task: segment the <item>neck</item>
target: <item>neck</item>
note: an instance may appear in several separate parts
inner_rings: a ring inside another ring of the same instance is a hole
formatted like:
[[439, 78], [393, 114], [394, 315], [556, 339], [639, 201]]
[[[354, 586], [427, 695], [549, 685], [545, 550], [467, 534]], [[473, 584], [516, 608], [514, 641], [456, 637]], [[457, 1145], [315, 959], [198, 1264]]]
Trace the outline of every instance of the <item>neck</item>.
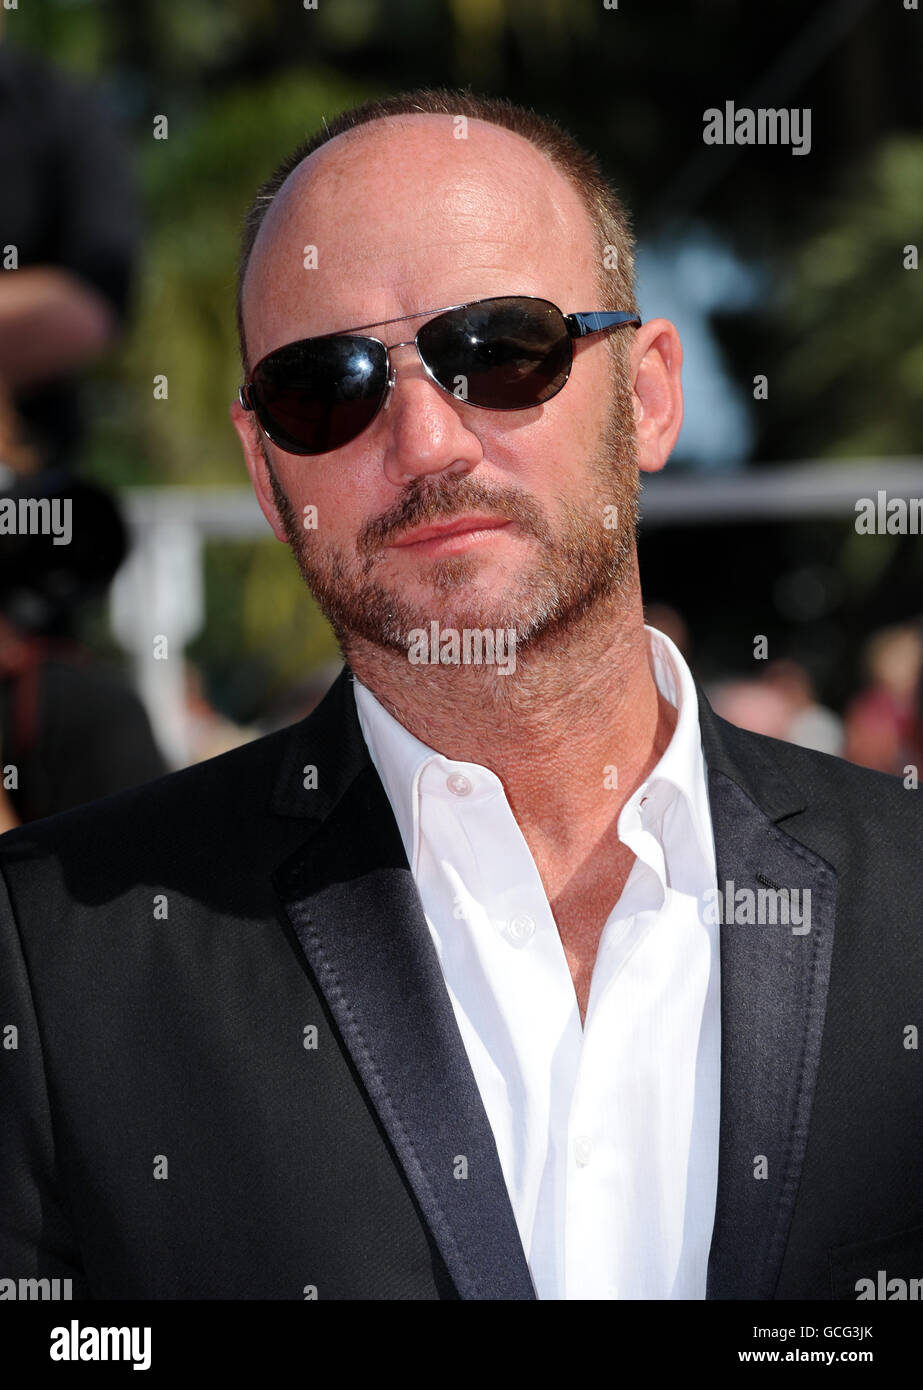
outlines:
[[637, 570], [631, 586], [595, 606], [581, 621], [516, 654], [515, 670], [502, 676], [495, 667], [470, 665], [412, 665], [405, 654], [380, 648], [358, 638], [346, 645], [346, 656], [355, 675], [405, 728], [422, 742], [449, 759], [486, 765], [500, 778], [515, 817], [529, 843], [565, 858], [596, 841], [661, 757], [675, 729], [676, 711], [658, 692], [649, 661]]

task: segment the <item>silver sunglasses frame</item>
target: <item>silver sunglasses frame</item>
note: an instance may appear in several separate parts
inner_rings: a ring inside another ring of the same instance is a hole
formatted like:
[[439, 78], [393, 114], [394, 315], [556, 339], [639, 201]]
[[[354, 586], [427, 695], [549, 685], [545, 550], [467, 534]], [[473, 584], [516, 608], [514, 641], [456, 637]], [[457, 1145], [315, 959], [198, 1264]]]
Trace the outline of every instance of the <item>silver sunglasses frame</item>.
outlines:
[[[292, 452], [276, 440], [260, 418], [251, 393], [255, 376], [261, 365], [276, 353], [305, 343], [321, 341], [327, 338], [363, 336], [364, 340], [379, 345], [385, 352], [386, 377], [375, 412], [359, 432], [344, 443], [318, 453], [298, 453], [302, 457], [318, 457], [336, 451], [357, 438], [371, 426], [382, 410], [387, 410], [397, 378], [390, 353], [400, 346], [413, 346], [427, 376], [437, 388], [447, 395], [479, 409], [508, 412], [536, 408], [535, 405], [513, 406], [489, 406], [470, 401], [445, 387], [434, 375], [419, 348], [418, 337], [422, 331], [443, 314], [504, 300], [526, 300], [551, 307], [561, 316], [569, 338], [575, 340], [623, 326], [641, 327], [642, 319], [631, 311], [589, 311], [566, 314], [551, 301], [539, 296], [521, 295], [499, 295], [433, 309], [429, 309], [296, 340], [279, 346], [263, 356], [254, 366], [247, 381], [238, 389], [238, 399], [243, 410], [254, 413], [261, 431], [283, 452]], [[411, 339], [388, 344], [373, 335], [362, 335], [362, 329], [380, 327], [425, 316], [427, 320]], [[566, 377], [548, 401], [561, 391], [569, 379], [573, 364], [573, 350]]]

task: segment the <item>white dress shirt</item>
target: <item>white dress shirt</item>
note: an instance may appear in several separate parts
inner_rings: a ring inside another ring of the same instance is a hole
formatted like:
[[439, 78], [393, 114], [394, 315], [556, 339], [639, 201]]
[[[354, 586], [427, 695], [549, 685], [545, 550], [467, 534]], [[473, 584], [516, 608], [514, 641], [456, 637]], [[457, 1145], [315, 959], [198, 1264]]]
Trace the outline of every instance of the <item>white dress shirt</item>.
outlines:
[[560, 936], [535, 862], [495, 772], [478, 764], [450, 760], [423, 744], [389, 714], [357, 678], [354, 687], [362, 732], [393, 809], [474, 1076], [485, 1107], [536, 1293], [540, 1299], [704, 1299], [717, 1184], [720, 1084], [720, 1011], [718, 927], [705, 922], [704, 891], [716, 888], [715, 857], [695, 687], [686, 663], [670, 639], [648, 626], [646, 632], [657, 687], [679, 711], [675, 731], [659, 763], [625, 803], [618, 818], [618, 837], [637, 857], [605, 925], [596, 957], [584, 1028]]

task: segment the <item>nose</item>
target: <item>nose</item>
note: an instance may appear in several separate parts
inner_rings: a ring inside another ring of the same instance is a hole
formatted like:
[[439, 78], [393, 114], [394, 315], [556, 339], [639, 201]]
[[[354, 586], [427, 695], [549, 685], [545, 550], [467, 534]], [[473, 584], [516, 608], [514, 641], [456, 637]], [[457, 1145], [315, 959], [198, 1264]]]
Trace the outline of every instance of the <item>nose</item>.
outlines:
[[428, 376], [414, 343], [398, 343], [390, 349], [389, 391], [382, 417], [387, 431], [383, 467], [390, 482], [398, 488], [423, 475], [445, 472], [469, 473], [483, 457], [481, 442], [464, 419], [470, 409], [438, 386]]

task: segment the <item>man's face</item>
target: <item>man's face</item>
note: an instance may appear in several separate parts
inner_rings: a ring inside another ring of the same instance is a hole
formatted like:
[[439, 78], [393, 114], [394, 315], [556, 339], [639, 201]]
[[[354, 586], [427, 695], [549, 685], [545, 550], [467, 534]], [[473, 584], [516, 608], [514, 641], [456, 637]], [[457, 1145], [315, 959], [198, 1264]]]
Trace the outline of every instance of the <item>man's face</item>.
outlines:
[[[268, 511], [277, 533], [289, 540], [305, 579], [348, 655], [352, 635], [381, 646], [405, 651], [413, 628], [513, 628], [519, 648], [549, 639], [632, 572], [638, 482], [632, 391], [616, 377], [603, 336], [577, 342], [573, 372], [560, 394], [542, 406], [518, 412], [485, 411], [444, 393], [428, 378], [412, 345], [391, 354], [397, 380], [388, 405], [360, 437], [332, 453], [309, 458], [286, 454], [259, 435], [258, 445], [270, 466]], [[497, 295], [522, 294], [549, 299], [566, 313], [600, 308], [593, 229], [576, 193], [542, 156], [516, 135], [470, 120], [466, 139], [456, 139], [452, 117], [417, 116], [374, 123], [331, 142], [299, 167], [268, 213], [253, 252], [243, 298], [251, 363], [288, 341]], [[443, 540], [401, 544], [413, 529], [472, 515], [487, 518], [486, 528]], [[427, 316], [366, 330], [390, 344], [412, 338]], [[253, 416], [231, 412], [254, 472]], [[305, 247], [317, 247], [317, 269], [304, 269]], [[317, 529], [304, 528], [305, 507], [317, 508]]]

